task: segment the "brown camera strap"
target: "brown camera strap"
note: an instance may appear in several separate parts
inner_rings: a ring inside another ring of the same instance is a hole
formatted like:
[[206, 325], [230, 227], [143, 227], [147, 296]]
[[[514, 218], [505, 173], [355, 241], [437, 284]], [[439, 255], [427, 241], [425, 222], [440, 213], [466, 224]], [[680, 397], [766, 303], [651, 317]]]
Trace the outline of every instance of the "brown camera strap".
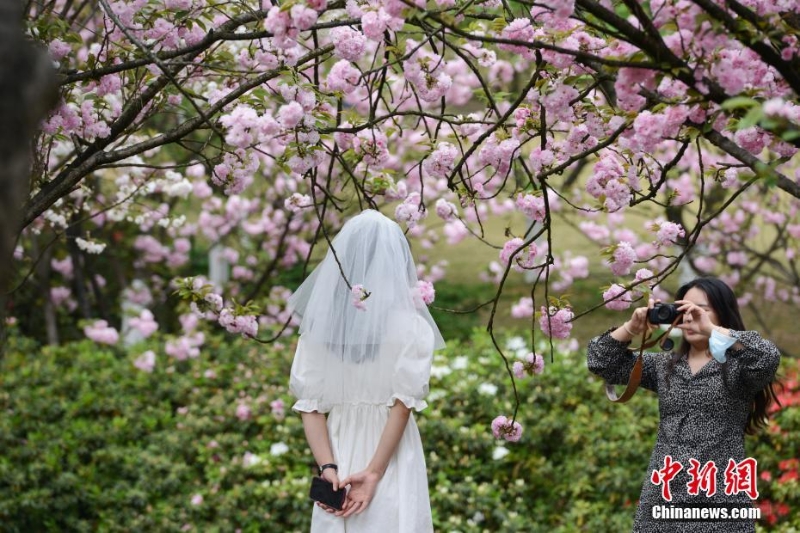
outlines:
[[643, 368], [643, 353], [645, 349], [648, 349], [657, 344], [661, 345], [663, 350], [665, 341], [669, 338], [669, 334], [680, 319], [679, 316], [670, 326], [666, 331], [654, 339], [648, 340], [650, 335], [647, 329], [643, 332], [641, 344], [638, 350], [638, 354], [630, 374], [628, 382], [622, 396], [618, 396], [613, 384], [605, 383], [605, 388], [606, 394], [609, 400], [616, 403], [625, 403], [635, 394], [640, 384]]

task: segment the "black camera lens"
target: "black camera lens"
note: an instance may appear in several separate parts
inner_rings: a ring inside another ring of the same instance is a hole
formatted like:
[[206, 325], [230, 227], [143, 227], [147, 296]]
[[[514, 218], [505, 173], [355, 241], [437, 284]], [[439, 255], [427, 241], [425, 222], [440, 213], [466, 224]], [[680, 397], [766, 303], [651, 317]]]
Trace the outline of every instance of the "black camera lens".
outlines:
[[648, 315], [648, 321], [652, 324], [672, 324], [680, 314], [677, 304], [663, 304], [659, 303], [649, 310]]

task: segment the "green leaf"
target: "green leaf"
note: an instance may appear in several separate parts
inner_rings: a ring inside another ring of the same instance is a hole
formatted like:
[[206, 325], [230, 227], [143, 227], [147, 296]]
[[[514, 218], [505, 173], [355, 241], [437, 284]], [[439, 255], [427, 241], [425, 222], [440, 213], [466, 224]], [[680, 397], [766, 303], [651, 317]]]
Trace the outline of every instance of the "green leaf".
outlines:
[[490, 26], [493, 32], [500, 33], [504, 30], [507, 25], [506, 19], [499, 17], [493, 20]]
[[737, 126], [739, 130], [745, 129], [757, 125], [764, 115], [763, 111], [761, 107], [752, 107], [739, 122]]
[[757, 106], [759, 106], [759, 102], [749, 97], [741, 96], [737, 96], [727, 100], [721, 104], [721, 108], [725, 110], [731, 110], [743, 108], [751, 108]]

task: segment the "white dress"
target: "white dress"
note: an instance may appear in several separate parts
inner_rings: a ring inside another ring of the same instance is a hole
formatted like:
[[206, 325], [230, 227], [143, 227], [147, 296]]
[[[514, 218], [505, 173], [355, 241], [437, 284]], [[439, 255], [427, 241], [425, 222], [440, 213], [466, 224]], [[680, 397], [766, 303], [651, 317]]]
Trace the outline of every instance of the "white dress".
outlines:
[[[428, 324], [421, 316], [406, 316], [400, 319], [396, 315], [392, 323], [392, 334], [373, 350], [373, 358], [360, 362], [345, 362], [325, 347], [311, 344], [300, 338], [291, 371], [290, 390], [298, 400], [293, 407], [294, 411], [327, 413], [327, 426], [340, 479], [364, 469], [372, 459], [387, 421], [390, 407], [398, 400], [414, 411], [425, 409], [435, 336]], [[337, 517], [313, 505], [311, 533], [424, 533], [433, 532], [425, 459], [419, 432], [412, 413], [401, 439], [371, 502], [363, 513], [345, 518]]]

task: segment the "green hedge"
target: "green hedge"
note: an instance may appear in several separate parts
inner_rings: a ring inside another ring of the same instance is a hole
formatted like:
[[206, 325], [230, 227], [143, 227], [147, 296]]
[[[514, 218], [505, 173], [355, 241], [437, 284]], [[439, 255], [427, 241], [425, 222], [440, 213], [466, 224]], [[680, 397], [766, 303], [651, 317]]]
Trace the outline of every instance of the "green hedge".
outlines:
[[[291, 413], [287, 384], [292, 354], [291, 346], [264, 346], [239, 339], [210, 336], [199, 359], [179, 362], [160, 354], [152, 375], [134, 368], [132, 361], [149, 346], [138, 346], [129, 353], [84, 341], [56, 347], [39, 347], [24, 338], [12, 338], [0, 368], [0, 531], [9, 532], [68, 531], [308, 531], [311, 506], [306, 498], [313, 460], [304, 442], [301, 421]], [[525, 429], [520, 444], [494, 441], [488, 427], [495, 415], [511, 415], [510, 385], [502, 363], [483, 334], [475, 331], [470, 343], [450, 345], [435, 361], [429, 409], [417, 416], [427, 453], [432, 505], [437, 532], [516, 532], [629, 531], [657, 426], [657, 403], [650, 393], [642, 392], [628, 405], [618, 406], [606, 401], [599, 380], [588, 375], [581, 351], [559, 350], [540, 377], [517, 382], [523, 402], [519, 418]], [[749, 449], [758, 458], [760, 471], [769, 471], [773, 481], [760, 480], [759, 489], [775, 510], [785, 504], [792, 512], [779, 518], [774, 530], [798, 531], [798, 482], [789, 480], [800, 433], [799, 409], [794, 405], [777, 414], [777, 430], [749, 440]], [[270, 403], [279, 398], [286, 403], [285, 419], [271, 413]], [[250, 405], [253, 417], [243, 421], [235, 415], [240, 402]]]

